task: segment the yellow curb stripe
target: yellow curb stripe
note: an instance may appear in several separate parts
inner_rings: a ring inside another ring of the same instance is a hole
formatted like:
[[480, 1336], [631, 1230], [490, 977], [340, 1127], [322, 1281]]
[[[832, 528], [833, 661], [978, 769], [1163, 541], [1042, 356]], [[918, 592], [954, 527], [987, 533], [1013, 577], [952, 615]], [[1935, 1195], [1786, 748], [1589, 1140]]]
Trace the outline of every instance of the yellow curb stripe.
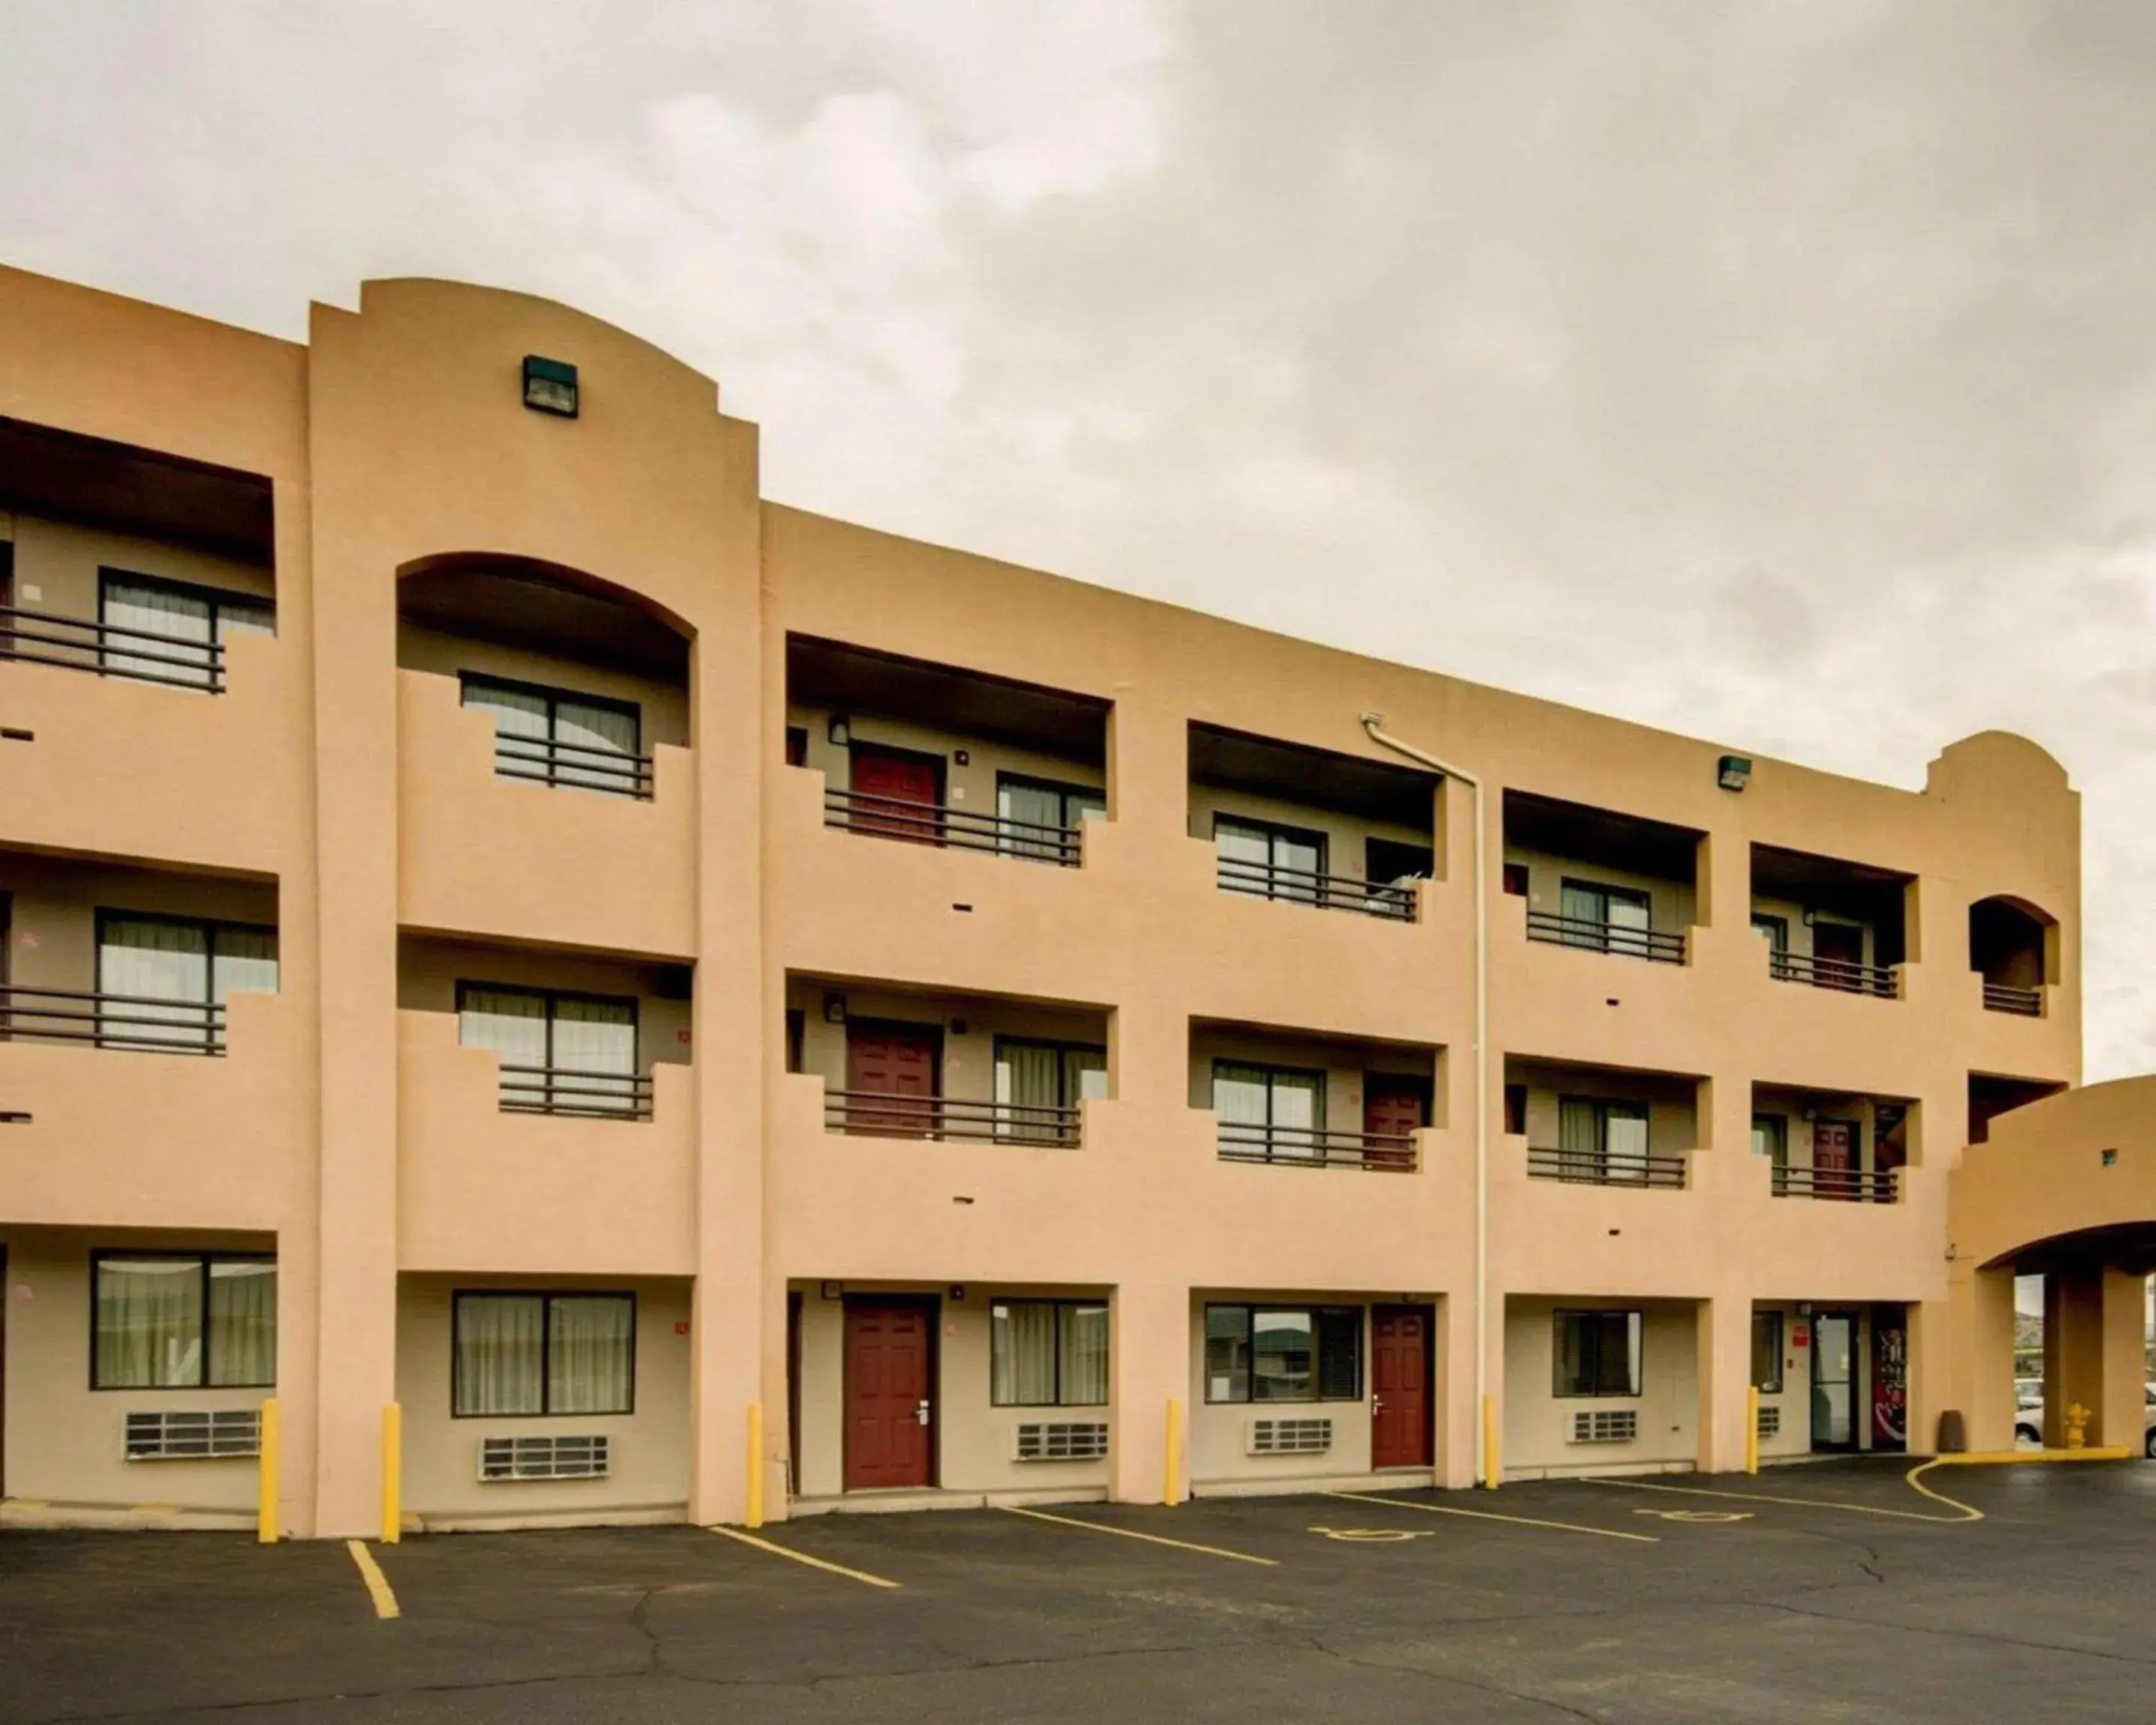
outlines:
[[1173, 1538], [1112, 1525], [1011, 1506], [1004, 1506], [1006, 1512], [1033, 1519], [1261, 1566], [1278, 1567], [1276, 1559]]
[[346, 1548], [358, 1569], [372, 1601], [377, 1619], [386, 1620], [398, 1618], [401, 1615], [399, 1604], [384, 1574], [362, 1540], [354, 1538], [346, 1541]]
[[1579, 1524], [1389, 1498], [1370, 1494], [1343, 1491], [1327, 1491], [1329, 1497], [1389, 1507], [1498, 1522], [1638, 1543], [1661, 1543], [1657, 1537]]
[[[1588, 1476], [1578, 1483], [1603, 1487], [1692, 1496], [1816, 1509], [1830, 1509], [1936, 1524], [1982, 1519], [1981, 1512], [1935, 1492], [1910, 1479], [1910, 1483], [1920, 1494], [1951, 1505], [1962, 1512], [1951, 1517], [1836, 1500], [1823, 1500], [1671, 1486], [1635, 1480]], [[1911, 1476], [1923, 1471], [1922, 1466], [1911, 1470]]]
[[1972, 1507], [1948, 1497], [1921, 1483], [1920, 1476], [1941, 1464], [1939, 1459], [1935, 1458], [1910, 1469], [1905, 1476], [1905, 1482], [1919, 1494], [1963, 1512], [1957, 1519], [1966, 1521], [1979, 1521], [1984, 1518], [1984, 1513]]
[[2127, 1446], [2092, 1446], [2077, 1450], [2047, 1449], [2021, 1450], [1952, 1453], [1934, 1457], [1931, 1465], [1997, 1465], [2121, 1461], [2133, 1459], [2137, 1452]]
[[875, 1587], [888, 1589], [901, 1589], [901, 1583], [813, 1556], [737, 1529], [716, 1525], [709, 1527], [706, 1531], [728, 1538], [743, 1544]]

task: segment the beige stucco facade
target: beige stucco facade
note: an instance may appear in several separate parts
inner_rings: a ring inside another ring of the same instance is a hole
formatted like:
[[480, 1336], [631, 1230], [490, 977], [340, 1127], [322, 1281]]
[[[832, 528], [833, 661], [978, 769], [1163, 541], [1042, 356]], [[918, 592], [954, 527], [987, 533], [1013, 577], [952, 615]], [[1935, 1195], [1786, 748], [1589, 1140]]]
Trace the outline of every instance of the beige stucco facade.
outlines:
[[[555, 304], [447, 282], [377, 281], [293, 345], [30, 275], [0, 270], [0, 532], [13, 567], [1, 621], [0, 1242], [7, 1254], [0, 1485], [16, 1517], [248, 1511], [249, 1462], [120, 1460], [127, 1412], [280, 1403], [284, 1528], [346, 1536], [377, 1524], [385, 1407], [402, 1407], [404, 1512], [435, 1526], [686, 1517], [1014, 1497], [1142, 1500], [1374, 1478], [1474, 1481], [1486, 1395], [1507, 1472], [1742, 1464], [1758, 1315], [1780, 1314], [1773, 1455], [1813, 1447], [1810, 1326], [1850, 1316], [1856, 1445], [1872, 1442], [1873, 1359], [1906, 1348], [1907, 1441], [1928, 1448], [1942, 1410], [1971, 1408], [1948, 1200], [1979, 1080], [2033, 1095], [2080, 1079], [2078, 798], [2041, 750], [1998, 732], [1952, 743], [1909, 791], [1758, 759], [1741, 791], [1718, 783], [1730, 750], [787, 509], [760, 495], [755, 427], [722, 413], [713, 383], [629, 336]], [[96, 1386], [98, 1254], [246, 1250], [277, 1261], [275, 1386]], [[634, 1296], [634, 1405], [601, 1414], [455, 1414], [456, 1296], [492, 1290]], [[276, 987], [225, 1002], [220, 1047], [188, 1055], [111, 1045], [97, 915], [117, 911], [275, 930]], [[555, 1035], [590, 1000], [635, 1025], [629, 1107], [505, 1109], [521, 1080], [459, 1009], [470, 988], [524, 991]], [[107, 570], [275, 606], [275, 634], [234, 634], [209, 689], [140, 680], [98, 627]], [[478, 684], [631, 728], [634, 792], [511, 771]], [[1078, 1342], [1057, 1370], [1074, 1399], [997, 1404], [994, 1307], [1024, 1300], [1109, 1309], [1105, 1364]], [[1562, 1363], [1569, 1314], [1639, 1315], [1641, 1355], [1585, 1400], [1635, 1414], [1630, 1439], [1576, 1440]], [[1047, 1138], [1011, 1130], [1011, 1049], [1105, 1049], [1106, 1077], [1052, 1101]], [[480, 1479], [485, 1438], [606, 1435], [603, 1478]], [[921, 1440], [871, 1469], [872, 1378], [919, 1369]], [[578, 367], [575, 418], [526, 408], [525, 355]], [[1023, 1460], [1021, 1426], [1106, 1425], [1106, 1454]], [[1476, 867], [1474, 788], [1373, 739], [1367, 713], [1481, 781], [1487, 848]], [[1476, 1043], [1476, 880], [1487, 917], [1487, 1037]], [[922, 1081], [901, 1124], [845, 1091]], [[1851, 1124], [1853, 1183], [1840, 1189], [1820, 1122]], [[1789, 1121], [1782, 1158], [1753, 1152], [1762, 1110]], [[1645, 1163], [1630, 1160], [1625, 1106], [1646, 1111]], [[1406, 1371], [1420, 1428], [1376, 1386]]]

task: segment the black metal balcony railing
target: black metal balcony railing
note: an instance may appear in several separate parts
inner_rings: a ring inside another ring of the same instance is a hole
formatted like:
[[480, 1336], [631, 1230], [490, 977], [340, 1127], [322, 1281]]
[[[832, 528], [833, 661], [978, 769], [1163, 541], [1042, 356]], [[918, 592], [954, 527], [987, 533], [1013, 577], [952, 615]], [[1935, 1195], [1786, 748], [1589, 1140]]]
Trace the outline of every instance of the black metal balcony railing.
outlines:
[[1218, 1154], [1224, 1160], [1294, 1167], [1355, 1168], [1377, 1172], [1414, 1172], [1417, 1165], [1415, 1145], [1412, 1137], [1221, 1121], [1218, 1127]]
[[2043, 997], [2041, 990], [1985, 982], [1983, 986], [1983, 1004], [1986, 1010], [2031, 1017], [2041, 1017], [2043, 1014]]
[[1527, 1153], [1529, 1178], [1572, 1183], [1661, 1189], [1681, 1189], [1686, 1185], [1686, 1158], [1681, 1154], [1568, 1151], [1554, 1147], [1530, 1146]]
[[1772, 1171], [1772, 1195], [1853, 1202], [1890, 1204], [1896, 1200], [1896, 1173], [1776, 1165]]
[[224, 649], [219, 642], [185, 640], [159, 634], [44, 612], [0, 607], [0, 659], [13, 659], [218, 694], [225, 691]]
[[652, 797], [653, 770], [651, 756], [551, 739], [497, 732], [495, 742], [496, 776], [538, 782], [554, 788], [572, 788], [646, 800]]
[[1311, 871], [1224, 855], [1218, 857], [1216, 879], [1222, 890], [1327, 909], [1360, 911], [1392, 920], [1411, 922], [1415, 915], [1413, 888]]
[[0, 984], [0, 1040], [79, 1042], [108, 1050], [221, 1056], [225, 1051], [225, 1006], [220, 1004]]
[[829, 1089], [825, 1101], [825, 1127], [852, 1135], [926, 1140], [975, 1139], [1048, 1147], [1075, 1147], [1081, 1142], [1080, 1113], [1077, 1106], [1022, 1104]]
[[951, 806], [827, 788], [824, 793], [824, 824], [829, 827], [910, 843], [978, 850], [1069, 867], [1080, 865], [1081, 839], [1078, 829], [982, 814]]
[[1611, 954], [1678, 964], [1685, 962], [1686, 938], [1681, 934], [1530, 910], [1527, 914], [1527, 933], [1529, 939]]
[[1846, 960], [1820, 957], [1784, 952], [1772, 952], [1769, 955], [1771, 975], [1777, 980], [1890, 999], [1899, 998], [1899, 978], [1895, 970]]
[[503, 1064], [501, 1067], [500, 1093], [501, 1111], [644, 1122], [652, 1117], [652, 1079], [649, 1074], [618, 1074], [563, 1068]]

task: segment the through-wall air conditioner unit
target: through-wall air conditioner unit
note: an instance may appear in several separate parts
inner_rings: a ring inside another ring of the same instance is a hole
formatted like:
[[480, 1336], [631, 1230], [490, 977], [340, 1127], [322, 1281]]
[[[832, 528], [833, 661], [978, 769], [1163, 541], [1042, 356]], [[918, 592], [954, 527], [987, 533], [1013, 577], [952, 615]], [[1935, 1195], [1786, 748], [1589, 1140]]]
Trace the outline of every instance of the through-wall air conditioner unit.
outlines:
[[1632, 1409], [1577, 1410], [1571, 1415], [1569, 1441], [1575, 1444], [1630, 1442], [1637, 1439], [1638, 1412]]
[[1324, 1453], [1332, 1448], [1333, 1421], [1328, 1417], [1258, 1419], [1250, 1422], [1248, 1431], [1247, 1453], [1253, 1455], [1265, 1455]]
[[611, 1440], [606, 1435], [483, 1437], [479, 1444], [478, 1478], [481, 1482], [605, 1478], [610, 1474]]
[[1106, 1421], [1051, 1421], [1021, 1423], [1016, 1429], [1016, 1460], [1019, 1461], [1071, 1461], [1104, 1459], [1108, 1454], [1109, 1429]]
[[1762, 1404], [1758, 1409], [1757, 1435], [1763, 1439], [1778, 1436], [1781, 1429], [1782, 1409], [1779, 1404]]
[[125, 1417], [125, 1459], [130, 1461], [253, 1457], [259, 1454], [259, 1413], [256, 1409], [219, 1410], [131, 1411]]

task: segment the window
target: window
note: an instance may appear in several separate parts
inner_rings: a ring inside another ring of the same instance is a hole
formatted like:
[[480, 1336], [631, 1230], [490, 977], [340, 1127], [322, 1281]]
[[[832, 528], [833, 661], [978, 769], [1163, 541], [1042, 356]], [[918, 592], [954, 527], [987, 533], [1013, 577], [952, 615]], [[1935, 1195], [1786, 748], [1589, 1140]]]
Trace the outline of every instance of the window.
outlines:
[[1216, 815], [1214, 827], [1219, 884], [1229, 889], [1268, 897], [1317, 902], [1328, 854], [1324, 834]]
[[1768, 1157], [1777, 1169], [1788, 1167], [1787, 1120], [1785, 1117], [1769, 1114], [1754, 1114], [1752, 1123], [1752, 1147], [1753, 1153]]
[[277, 1266], [274, 1257], [247, 1255], [105, 1252], [93, 1255], [92, 1386], [99, 1389], [271, 1386], [275, 1383]]
[[1603, 1396], [1636, 1397], [1641, 1394], [1643, 1317], [1638, 1311], [1559, 1312], [1554, 1315], [1554, 1394], [1560, 1398]]
[[1509, 1135], [1526, 1137], [1527, 1131], [1528, 1088], [1524, 1084], [1507, 1084], [1503, 1088], [1504, 1132]]
[[1561, 882], [1562, 943], [1585, 946], [1602, 951], [1644, 956], [1650, 952], [1651, 899], [1646, 891], [1567, 879]]
[[634, 999], [531, 989], [487, 983], [459, 983], [459, 1043], [495, 1051], [500, 1057], [505, 1108], [552, 1112], [635, 1112], [639, 1107], [638, 1004]]
[[467, 674], [462, 677], [463, 705], [491, 711], [496, 726], [495, 768], [498, 776], [639, 798], [649, 794], [649, 768], [640, 752], [640, 709], [638, 705]]
[[1645, 1182], [1649, 1174], [1650, 1111], [1645, 1104], [1597, 1098], [1562, 1097], [1559, 1103], [1559, 1147], [1561, 1168], [1570, 1176], [1611, 1182]]
[[1261, 1155], [1267, 1159], [1317, 1158], [1322, 1154], [1325, 1115], [1325, 1080], [1323, 1072], [1216, 1060], [1214, 1066], [1213, 1106], [1219, 1117], [1219, 1141], [1222, 1148]]
[[995, 1088], [997, 1136], [1003, 1138], [1075, 1140], [1079, 1126], [1074, 1111], [1081, 1100], [1105, 1098], [1107, 1093], [1106, 1050], [1101, 1046], [998, 1037], [995, 1045]]
[[1770, 952], [1776, 956], [1786, 955], [1789, 949], [1789, 922], [1785, 916], [1755, 912], [1751, 916], [1752, 930], [1768, 942]]
[[1752, 1384], [1763, 1394], [1780, 1394], [1783, 1389], [1784, 1352], [1784, 1314], [1778, 1311], [1754, 1312], [1752, 1321]]
[[1098, 1406], [1108, 1403], [1108, 1307], [1105, 1302], [1040, 1300], [1003, 1300], [991, 1303], [991, 1401], [995, 1406]]
[[785, 1070], [791, 1075], [803, 1073], [805, 1065], [805, 1012], [803, 1009], [789, 1008], [785, 1010]]
[[269, 928], [101, 910], [97, 914], [97, 980], [98, 1005], [97, 1033], [100, 1047], [218, 1054], [224, 1048], [224, 1004], [234, 992], [275, 993], [279, 983], [276, 931]]
[[1435, 855], [1433, 847], [1371, 837], [1365, 841], [1365, 871], [1367, 880], [1374, 884], [1399, 884], [1410, 880], [1434, 878]]
[[453, 1296], [453, 1413], [459, 1417], [629, 1414], [634, 1411], [635, 1304], [632, 1293], [458, 1292]]
[[1362, 1308], [1216, 1305], [1206, 1307], [1206, 1400], [1212, 1403], [1355, 1400], [1361, 1395]]
[[1000, 820], [1013, 825], [998, 829], [998, 849], [1006, 854], [1060, 862], [1069, 855], [1071, 840], [1064, 835], [1076, 829], [1083, 819], [1106, 818], [1104, 790], [1003, 773], [998, 778], [998, 814]]
[[99, 663], [105, 671], [144, 680], [214, 690], [223, 686], [220, 648], [238, 634], [275, 634], [275, 610], [270, 602], [248, 596], [103, 567], [100, 572], [100, 621], [108, 631]]
[[808, 757], [808, 732], [806, 727], [788, 725], [785, 730], [785, 761], [788, 766], [806, 767]]
[[1506, 895], [1527, 897], [1530, 895], [1530, 866], [1524, 863], [1507, 863], [1502, 865], [1502, 890]]

